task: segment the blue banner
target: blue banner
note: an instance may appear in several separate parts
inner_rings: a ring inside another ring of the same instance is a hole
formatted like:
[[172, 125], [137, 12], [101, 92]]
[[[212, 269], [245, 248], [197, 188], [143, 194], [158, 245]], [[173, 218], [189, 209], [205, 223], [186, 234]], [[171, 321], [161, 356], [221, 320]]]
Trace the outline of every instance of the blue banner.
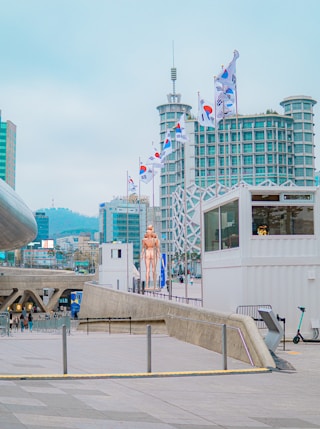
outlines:
[[162, 254], [161, 257], [161, 272], [160, 283], [160, 287], [162, 288], [166, 286], [167, 272], [167, 259], [166, 254]]
[[72, 291], [71, 294], [70, 298], [71, 298], [70, 308], [71, 312], [71, 316], [73, 317], [77, 316], [80, 309], [82, 298], [83, 292], [81, 291]]

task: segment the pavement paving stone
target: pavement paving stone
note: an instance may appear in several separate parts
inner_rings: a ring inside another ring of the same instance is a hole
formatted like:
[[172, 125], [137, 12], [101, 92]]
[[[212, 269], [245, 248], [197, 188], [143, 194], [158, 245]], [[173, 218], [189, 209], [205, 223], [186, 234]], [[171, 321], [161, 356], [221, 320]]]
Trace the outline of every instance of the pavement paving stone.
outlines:
[[[320, 428], [320, 344], [287, 343], [284, 351], [282, 343], [276, 352], [277, 356], [289, 362], [296, 369], [261, 373], [247, 373], [223, 375], [144, 378], [137, 377], [109, 379], [96, 378], [88, 379], [22, 379], [0, 380], [0, 429], [139, 429], [280, 429], [284, 428], [313, 429]], [[133, 373], [146, 371], [146, 337], [141, 335], [131, 335], [96, 333], [73, 332], [67, 337], [68, 372], [83, 374], [107, 371]], [[0, 337], [0, 374], [62, 374], [62, 334], [18, 332], [9, 337]], [[152, 371], [222, 369], [222, 359], [221, 355], [187, 344], [164, 335], [152, 336]], [[228, 359], [228, 367], [235, 369], [249, 369], [248, 364]]]

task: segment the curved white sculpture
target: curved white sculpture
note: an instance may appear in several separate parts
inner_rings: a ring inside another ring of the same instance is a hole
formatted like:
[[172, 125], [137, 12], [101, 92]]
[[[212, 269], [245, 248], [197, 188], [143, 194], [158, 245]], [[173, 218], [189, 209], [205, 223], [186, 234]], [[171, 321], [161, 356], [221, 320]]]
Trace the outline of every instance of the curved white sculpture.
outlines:
[[32, 212], [18, 195], [7, 183], [0, 179], [0, 250], [3, 251], [17, 249], [26, 245], [36, 237], [37, 233], [37, 225], [34, 216]]

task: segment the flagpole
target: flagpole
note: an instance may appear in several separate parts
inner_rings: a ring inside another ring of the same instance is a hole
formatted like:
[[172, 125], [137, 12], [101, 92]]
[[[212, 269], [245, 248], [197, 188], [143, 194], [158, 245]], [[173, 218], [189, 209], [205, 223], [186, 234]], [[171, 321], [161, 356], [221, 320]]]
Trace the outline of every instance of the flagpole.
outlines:
[[216, 76], [214, 76], [214, 89], [215, 109], [215, 170], [216, 174], [215, 187], [215, 195], [217, 198], [218, 194], [218, 177], [219, 179], [218, 170], [219, 172], [218, 163], [219, 158], [218, 155], [219, 146], [218, 141], [218, 130], [219, 122], [217, 122], [217, 110], [216, 83]]
[[129, 196], [128, 187], [129, 183], [128, 170], [127, 172], [127, 207], [126, 226], [126, 237], [127, 247], [126, 245], [127, 253], [127, 291], [129, 291], [129, 256], [128, 241], [129, 237], [128, 236], [128, 212]]
[[239, 136], [240, 138], [240, 131], [238, 128], [239, 125], [238, 120], [238, 109], [237, 90], [237, 83], [235, 86], [235, 92], [236, 112], [236, 143], [237, 147], [238, 163], [238, 182], [239, 184], [241, 180], [242, 182], [242, 176], [241, 157], [241, 151], [239, 145], [240, 141]]
[[[139, 284], [140, 282], [139, 289], [139, 294], [142, 290], [142, 293], [144, 293], [144, 291], [142, 288], [141, 270], [142, 258], [142, 252], [143, 250], [141, 245], [142, 241], [141, 232], [141, 215], [140, 202], [141, 198], [140, 191], [141, 186], [140, 176], [139, 178], [139, 189], [138, 193], [139, 203], [139, 226], [140, 244], [140, 252], [139, 271]], [[141, 161], [139, 156], [139, 168], [140, 170]]]
[[[188, 140], [185, 140], [184, 145], [184, 149], [183, 147], [184, 153], [184, 194], [183, 192], [184, 198], [184, 244], [185, 256], [184, 260], [185, 270], [185, 295], [186, 303], [188, 303], [188, 270], [187, 243], [188, 238], [187, 235], [187, 191], [186, 170], [187, 172], [186, 163], [186, 145]], [[182, 144], [180, 144], [181, 149], [183, 148]]]
[[200, 258], [201, 276], [200, 281], [201, 305], [203, 308], [203, 261], [201, 249], [202, 247], [202, 241], [203, 243], [202, 236], [203, 223], [202, 218], [202, 201], [203, 195], [201, 190], [200, 197]]

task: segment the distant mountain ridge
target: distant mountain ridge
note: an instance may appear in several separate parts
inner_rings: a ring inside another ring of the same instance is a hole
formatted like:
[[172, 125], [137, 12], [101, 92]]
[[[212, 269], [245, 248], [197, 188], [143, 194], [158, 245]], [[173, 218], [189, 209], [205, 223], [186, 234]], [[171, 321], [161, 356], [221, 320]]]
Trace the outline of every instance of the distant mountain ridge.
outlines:
[[92, 239], [95, 232], [99, 231], [99, 217], [92, 217], [84, 215], [74, 212], [69, 209], [65, 208], [43, 208], [41, 209], [37, 209], [36, 212], [42, 212], [46, 214], [49, 218], [49, 234], [50, 238], [54, 239], [69, 235], [78, 235], [81, 233], [90, 233]]

